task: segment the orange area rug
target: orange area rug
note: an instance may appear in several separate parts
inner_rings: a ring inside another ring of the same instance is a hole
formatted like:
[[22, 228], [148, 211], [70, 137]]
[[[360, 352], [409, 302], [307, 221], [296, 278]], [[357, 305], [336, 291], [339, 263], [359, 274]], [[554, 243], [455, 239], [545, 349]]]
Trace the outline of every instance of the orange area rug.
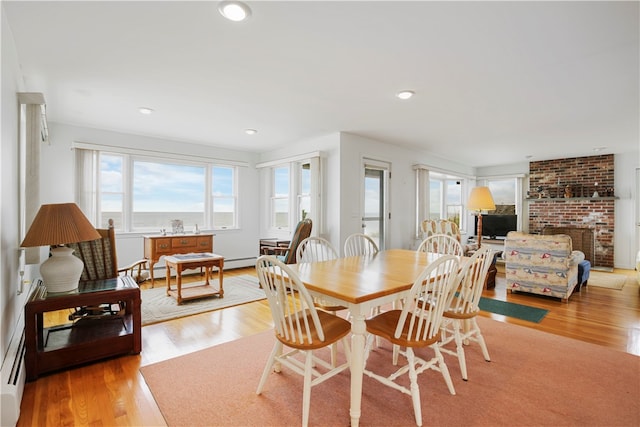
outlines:
[[[493, 361], [485, 362], [476, 343], [466, 348], [469, 381], [462, 381], [456, 357], [445, 355], [457, 394], [450, 395], [441, 374], [430, 370], [419, 377], [424, 426], [640, 426], [640, 357], [599, 346], [485, 318], [478, 318]], [[261, 396], [254, 393], [275, 339], [270, 331], [140, 368], [169, 426], [288, 426], [301, 424], [302, 377], [289, 371], [271, 374]], [[364, 377], [361, 426], [415, 426], [411, 397]], [[345, 426], [349, 425], [349, 375], [347, 371], [311, 389], [310, 426]], [[387, 344], [372, 351], [367, 366], [377, 371], [391, 370], [391, 351]]]

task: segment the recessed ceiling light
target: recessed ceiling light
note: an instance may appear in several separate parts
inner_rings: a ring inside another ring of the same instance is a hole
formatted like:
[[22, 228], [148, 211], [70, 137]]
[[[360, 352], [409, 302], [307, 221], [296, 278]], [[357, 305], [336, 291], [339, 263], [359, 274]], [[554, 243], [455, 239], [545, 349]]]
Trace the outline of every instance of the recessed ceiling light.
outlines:
[[406, 100], [411, 98], [414, 94], [414, 92], [409, 90], [405, 90], [398, 92], [396, 95], [399, 99]]
[[245, 129], [245, 133], [249, 135], [252, 135], [257, 134], [257, 130], [253, 129]]
[[242, 21], [246, 19], [251, 16], [251, 9], [245, 4], [239, 1], [221, 1], [218, 7], [219, 12], [226, 18], [233, 21], [237, 22]]
[[140, 106], [139, 111], [141, 114], [149, 115], [153, 113], [154, 111], [153, 109], [146, 107], [141, 107]]

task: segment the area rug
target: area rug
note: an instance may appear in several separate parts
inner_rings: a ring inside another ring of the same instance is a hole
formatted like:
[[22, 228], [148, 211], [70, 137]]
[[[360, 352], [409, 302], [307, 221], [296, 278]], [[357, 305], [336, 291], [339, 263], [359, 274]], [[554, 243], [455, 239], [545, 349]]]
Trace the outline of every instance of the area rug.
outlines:
[[[220, 298], [216, 296], [194, 300], [184, 301], [181, 305], [177, 305], [175, 298], [166, 295], [166, 286], [159, 286], [141, 291], [141, 299], [142, 325], [147, 325], [164, 321], [242, 304], [267, 298], [264, 292], [259, 286], [256, 276], [246, 275], [228, 276], [223, 279], [224, 297]], [[213, 284], [217, 287], [217, 277]], [[185, 286], [193, 286], [192, 283]]]
[[587, 284], [588, 287], [594, 286], [595, 287], [600, 287], [618, 290], [620, 290], [624, 287], [627, 277], [627, 276], [620, 274], [604, 272], [596, 271], [592, 270], [590, 271], [589, 278]]
[[[419, 377], [424, 426], [640, 426], [640, 358], [603, 347], [485, 318], [477, 318], [491, 354], [491, 363], [485, 362], [477, 344], [466, 347], [468, 381], [462, 381], [457, 359], [445, 355], [457, 394], [450, 395], [441, 374], [430, 369]], [[255, 390], [274, 341], [273, 332], [269, 331], [141, 368], [141, 372], [169, 426], [291, 426], [301, 424], [302, 377], [287, 370], [270, 374], [262, 394], [256, 395]], [[411, 398], [366, 376], [363, 381], [362, 413], [360, 421], [361, 426], [415, 426]], [[309, 426], [349, 426], [350, 372], [346, 371], [312, 388]], [[391, 347], [385, 342], [369, 356], [368, 368], [387, 372], [391, 367]]]
[[510, 317], [512, 317], [531, 322], [539, 323], [544, 318], [548, 312], [548, 310], [529, 306], [482, 297], [481, 298], [479, 304], [481, 310]]

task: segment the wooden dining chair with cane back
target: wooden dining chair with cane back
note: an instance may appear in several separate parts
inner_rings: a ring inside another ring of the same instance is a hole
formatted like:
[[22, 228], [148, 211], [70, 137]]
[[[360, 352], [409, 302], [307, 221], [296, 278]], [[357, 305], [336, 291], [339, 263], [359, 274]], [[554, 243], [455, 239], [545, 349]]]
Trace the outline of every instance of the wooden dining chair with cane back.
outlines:
[[[490, 357], [486, 344], [476, 320], [476, 318], [480, 311], [479, 304], [489, 268], [493, 260], [493, 252], [490, 247], [482, 246], [475, 252], [460, 271], [461, 278], [458, 286], [443, 314], [443, 318], [441, 334], [441, 351], [454, 356], [458, 357], [462, 378], [467, 381], [467, 371], [464, 346], [473, 340], [479, 344], [485, 360], [489, 363]], [[453, 351], [443, 347], [454, 340], [457, 349]]]
[[[380, 337], [405, 350], [399, 352], [406, 357], [407, 363], [388, 376], [381, 375], [365, 368], [365, 374], [388, 386], [411, 396], [413, 404], [415, 419], [418, 426], [422, 426], [422, 416], [420, 394], [417, 376], [429, 368], [441, 372], [451, 394], [455, 395], [455, 390], [446, 364], [439, 346], [442, 317], [450, 296], [457, 284], [459, 265], [458, 257], [451, 255], [444, 255], [430, 263], [416, 279], [407, 296], [403, 308], [386, 311], [366, 321], [366, 329], [372, 336], [367, 341], [366, 356], [370, 357], [373, 337]], [[426, 360], [416, 356], [412, 349], [430, 347], [434, 352], [434, 358]], [[408, 373], [411, 386], [407, 387], [396, 380]], [[428, 303], [424, 298], [425, 294], [431, 296]]]
[[310, 236], [312, 229], [312, 219], [306, 218], [298, 223], [294, 231], [289, 247], [285, 248], [276, 247], [264, 248], [263, 251], [263, 255], [275, 255], [280, 260], [286, 264], [291, 264], [296, 263], [296, 255], [299, 244], [305, 239]]
[[[350, 356], [348, 342], [351, 325], [348, 321], [338, 316], [316, 309], [313, 299], [295, 271], [274, 256], [264, 255], [257, 259], [256, 270], [261, 286], [265, 291], [274, 323], [275, 343], [260, 380], [256, 393], [261, 394], [271, 371], [279, 372], [281, 364], [304, 377], [302, 405], [302, 426], [308, 426], [311, 388], [349, 368]], [[334, 344], [342, 341], [345, 351], [346, 361], [337, 367], [314, 355], [314, 351]], [[304, 355], [304, 361], [300, 360], [299, 354]], [[285, 345], [288, 352], [282, 352]]]

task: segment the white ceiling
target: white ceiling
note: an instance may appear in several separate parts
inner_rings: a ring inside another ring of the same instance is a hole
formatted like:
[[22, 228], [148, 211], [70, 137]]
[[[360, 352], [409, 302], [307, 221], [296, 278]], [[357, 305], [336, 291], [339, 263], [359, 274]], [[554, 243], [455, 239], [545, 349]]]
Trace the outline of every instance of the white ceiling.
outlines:
[[[639, 55], [640, 11], [638, 2], [433, 2], [424, 1], [286, 2], [248, 1], [253, 17], [242, 23], [227, 21], [217, 11], [218, 2], [118, 1], [46, 2], [1, 1], [14, 37], [27, 91], [45, 93], [49, 121], [258, 152], [297, 143], [316, 136], [342, 131], [431, 153], [475, 167], [544, 159], [592, 155], [595, 147], [606, 147], [601, 153], [621, 153], [639, 149]], [[393, 94], [402, 89], [415, 90], [415, 98], [400, 102]], [[139, 114], [138, 106], [156, 110], [150, 117]], [[246, 127], [259, 130], [254, 136], [244, 134]]]

